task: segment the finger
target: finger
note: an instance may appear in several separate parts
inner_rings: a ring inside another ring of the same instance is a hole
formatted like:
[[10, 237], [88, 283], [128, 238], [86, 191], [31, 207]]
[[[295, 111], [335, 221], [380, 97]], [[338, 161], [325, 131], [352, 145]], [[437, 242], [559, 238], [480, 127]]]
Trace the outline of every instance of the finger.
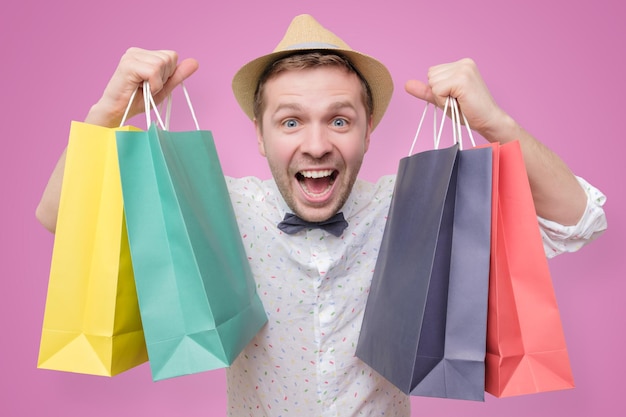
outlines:
[[137, 68], [138, 79], [141, 79], [140, 84], [144, 80], [148, 80], [150, 84], [152, 96], [157, 105], [170, 94], [173, 89], [190, 76], [198, 69], [199, 64], [195, 59], [189, 58], [184, 60], [177, 64], [178, 56], [172, 51], [157, 51], [138, 57], [140, 62]]
[[453, 97], [461, 101], [468, 92], [468, 89], [475, 88], [480, 80], [480, 75], [479, 75], [474, 61], [468, 58], [465, 58], [455, 62], [435, 66], [429, 69], [428, 76], [429, 84], [432, 89], [434, 94], [439, 102], [448, 97]]
[[428, 102], [434, 103], [434, 98], [432, 90], [429, 85], [417, 80], [410, 80], [405, 83], [405, 91], [415, 97]]
[[178, 56], [176, 52], [167, 50], [151, 51], [135, 49], [134, 53], [131, 57], [130, 65], [133, 65], [135, 79], [135, 83], [139, 85], [144, 81], [149, 81], [152, 93], [157, 93], [162, 90], [165, 84], [175, 71], [177, 67]]
[[455, 89], [457, 79], [455, 75], [454, 67], [449, 64], [443, 64], [430, 69], [428, 73], [428, 82], [431, 88], [434, 97], [434, 101], [440, 104], [444, 102], [450, 96], [457, 98], [458, 93]]
[[116, 71], [106, 87], [101, 100], [105, 108], [113, 109], [121, 117], [129, 102], [130, 97], [136, 92], [136, 96], [129, 113], [129, 117], [143, 111], [143, 95], [140, 87], [145, 80], [149, 82], [153, 93], [161, 91], [168, 80], [176, 71], [178, 58], [176, 52], [167, 50], [153, 51], [133, 47], [128, 49], [121, 59]]
[[192, 75], [198, 69], [199, 65], [198, 61], [192, 58], [188, 58], [180, 62], [180, 63], [175, 69], [172, 75], [168, 79], [164, 85], [162, 91], [158, 94], [159, 98], [163, 97], [169, 94], [175, 88], [181, 83]]

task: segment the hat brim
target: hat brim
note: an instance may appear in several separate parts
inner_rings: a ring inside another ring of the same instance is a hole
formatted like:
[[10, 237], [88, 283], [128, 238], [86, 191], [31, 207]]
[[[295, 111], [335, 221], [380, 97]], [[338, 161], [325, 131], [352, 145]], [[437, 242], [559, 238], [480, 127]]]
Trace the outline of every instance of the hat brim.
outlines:
[[332, 48], [316, 47], [312, 49], [297, 49], [274, 52], [255, 59], [244, 65], [235, 75], [232, 82], [233, 92], [238, 103], [246, 115], [252, 120], [254, 119], [253, 102], [259, 79], [267, 67], [272, 63], [286, 56], [299, 52], [322, 50], [334, 51], [348, 58], [352, 64], [368, 83], [372, 96], [373, 105], [372, 124], [373, 129], [379, 124], [390, 102], [393, 92], [393, 83], [391, 75], [385, 66], [377, 60], [367, 55], [351, 50]]

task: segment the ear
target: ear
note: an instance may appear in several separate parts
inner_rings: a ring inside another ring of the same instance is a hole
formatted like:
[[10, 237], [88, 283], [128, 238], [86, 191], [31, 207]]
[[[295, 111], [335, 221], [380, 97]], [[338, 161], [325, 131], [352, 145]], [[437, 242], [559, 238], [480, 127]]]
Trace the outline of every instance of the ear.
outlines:
[[372, 130], [373, 122], [373, 117], [370, 117], [369, 120], [364, 141], [364, 153], [368, 152], [370, 142], [370, 138]]
[[253, 121], [254, 123], [257, 139], [258, 150], [261, 155], [261, 156], [266, 157], [265, 149], [264, 144], [262, 132], [262, 129], [256, 117]]

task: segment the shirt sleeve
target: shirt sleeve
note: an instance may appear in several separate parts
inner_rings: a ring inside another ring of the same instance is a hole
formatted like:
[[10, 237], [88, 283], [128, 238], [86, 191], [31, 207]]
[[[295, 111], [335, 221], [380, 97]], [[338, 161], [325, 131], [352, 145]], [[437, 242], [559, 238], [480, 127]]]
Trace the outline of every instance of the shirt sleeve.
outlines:
[[607, 229], [607, 221], [603, 206], [606, 200], [606, 196], [600, 191], [582, 178], [577, 177], [578, 181], [585, 191], [587, 195], [587, 205], [584, 214], [576, 225], [565, 226], [538, 216], [539, 225], [545, 251], [547, 258], [552, 258], [564, 252], [575, 252], [602, 234]]

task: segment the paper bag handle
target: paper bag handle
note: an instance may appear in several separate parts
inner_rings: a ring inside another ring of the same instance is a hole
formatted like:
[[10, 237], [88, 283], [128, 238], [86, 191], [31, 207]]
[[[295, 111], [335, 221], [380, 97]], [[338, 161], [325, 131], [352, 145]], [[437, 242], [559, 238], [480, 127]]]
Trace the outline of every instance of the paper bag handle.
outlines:
[[[433, 117], [434, 149], [439, 149], [440, 140], [448, 108], [449, 106], [451, 110], [451, 116], [453, 127], [453, 143], [458, 143], [461, 149], [463, 148], [462, 141], [461, 116], [466, 127], [472, 146], [476, 146], [475, 143], [472, 132], [466, 117], [460, 110], [456, 98], [448, 96], [446, 100], [443, 111], [443, 116], [438, 130], [437, 127], [437, 107], [435, 107]], [[418, 137], [430, 103], [427, 102], [423, 112], [416, 132], [408, 155], [411, 156]]]
[[[171, 113], [171, 104], [172, 102], [171, 93], [167, 96], [166, 121], [164, 125], [150, 90], [150, 86], [148, 81], [143, 81], [143, 90], [144, 106], [146, 118], [146, 126], [149, 128], [151, 124], [151, 109], [153, 109], [157, 118], [160, 127], [164, 130], [169, 130], [169, 125]], [[195, 125], [196, 130], [200, 130], [200, 128], [187, 90], [183, 83], [180, 84], [182, 88]], [[132, 94], [121, 121], [120, 127], [124, 125], [138, 89], [136, 89]]]

